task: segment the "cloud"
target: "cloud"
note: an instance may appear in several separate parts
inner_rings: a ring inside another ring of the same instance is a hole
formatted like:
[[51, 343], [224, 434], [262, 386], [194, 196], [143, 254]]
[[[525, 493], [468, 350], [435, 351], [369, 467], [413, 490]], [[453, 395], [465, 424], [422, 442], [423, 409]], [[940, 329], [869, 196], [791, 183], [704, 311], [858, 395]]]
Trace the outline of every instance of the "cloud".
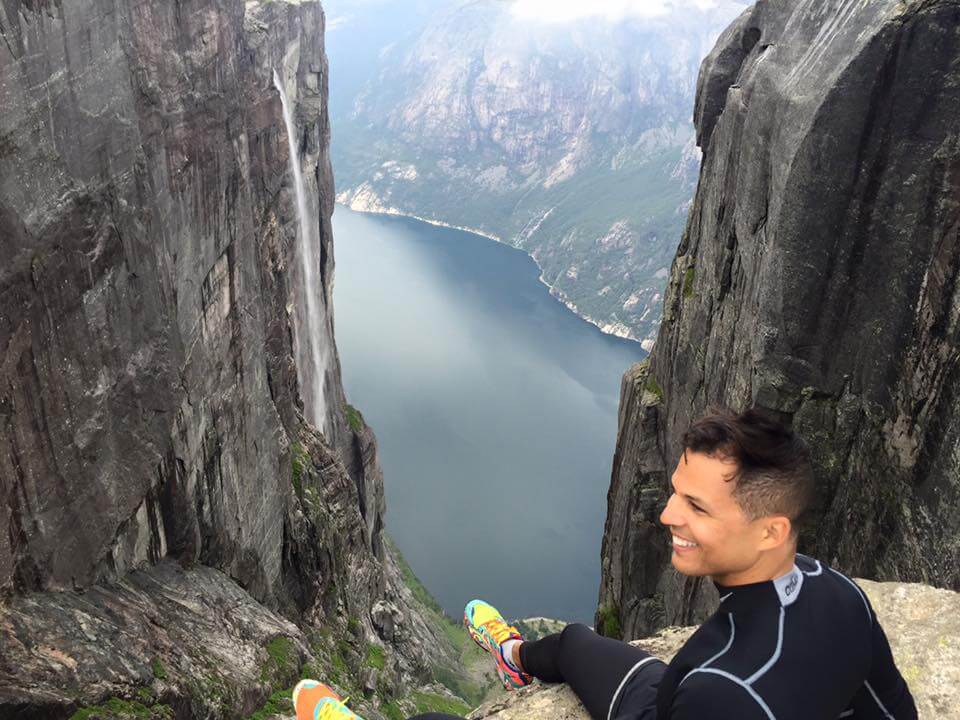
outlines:
[[581, 18], [601, 16], [611, 20], [618, 20], [627, 17], [653, 18], [663, 16], [680, 9], [691, 9], [706, 10], [719, 6], [719, 0], [524, 0], [516, 0], [511, 8], [513, 15], [519, 19], [536, 20], [547, 22], [567, 22]]
[[351, 17], [343, 15], [336, 15], [338, 16], [328, 17], [326, 21], [326, 32], [330, 33], [348, 24], [352, 21]]

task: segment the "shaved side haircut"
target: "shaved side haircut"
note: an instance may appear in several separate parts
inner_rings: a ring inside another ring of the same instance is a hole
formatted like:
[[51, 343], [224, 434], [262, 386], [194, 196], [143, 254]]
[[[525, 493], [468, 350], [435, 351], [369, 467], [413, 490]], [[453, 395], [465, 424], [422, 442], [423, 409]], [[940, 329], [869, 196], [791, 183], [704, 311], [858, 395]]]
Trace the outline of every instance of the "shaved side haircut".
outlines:
[[718, 459], [735, 461], [738, 469], [727, 480], [736, 482], [734, 497], [750, 521], [764, 516], [781, 515], [790, 518], [795, 536], [798, 531], [798, 525], [813, 502], [815, 494], [815, 482], [809, 449], [801, 437], [783, 424], [769, 412], [756, 408], [737, 414], [725, 408], [711, 408], [706, 415], [694, 422], [682, 438], [683, 452], [696, 452]]

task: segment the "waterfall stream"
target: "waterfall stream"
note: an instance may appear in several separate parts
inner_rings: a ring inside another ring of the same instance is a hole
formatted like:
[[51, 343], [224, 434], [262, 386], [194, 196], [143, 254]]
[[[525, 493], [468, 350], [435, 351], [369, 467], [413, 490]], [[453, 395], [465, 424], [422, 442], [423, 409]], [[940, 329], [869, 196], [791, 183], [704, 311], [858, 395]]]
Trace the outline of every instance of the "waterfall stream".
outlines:
[[305, 406], [307, 419], [322, 432], [325, 432], [326, 409], [324, 391], [327, 354], [324, 344], [324, 306], [317, 277], [320, 260], [319, 236], [318, 229], [319, 221], [316, 208], [307, 195], [301, 165], [296, 131], [289, 102], [279, 75], [274, 69], [273, 80], [281, 98], [284, 119], [289, 146], [290, 166], [294, 181], [298, 220], [298, 251], [301, 273], [297, 306], [294, 314], [295, 320], [294, 340], [298, 377]]

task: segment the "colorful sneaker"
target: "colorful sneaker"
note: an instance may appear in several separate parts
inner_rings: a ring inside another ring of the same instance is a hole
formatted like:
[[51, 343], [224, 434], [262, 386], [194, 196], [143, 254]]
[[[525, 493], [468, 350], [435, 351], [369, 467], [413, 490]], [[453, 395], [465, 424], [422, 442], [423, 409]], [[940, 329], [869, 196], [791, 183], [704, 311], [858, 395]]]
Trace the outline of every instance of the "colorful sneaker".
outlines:
[[345, 704], [331, 688], [314, 680], [305, 679], [300, 681], [293, 690], [293, 703], [296, 713], [296, 720], [362, 720], [359, 716], [348, 709]]
[[495, 659], [498, 674], [506, 689], [511, 690], [529, 685], [532, 681], [532, 677], [515, 669], [505, 658], [502, 651], [502, 644], [510, 639], [523, 640], [518, 630], [508, 624], [496, 609], [482, 600], [473, 600], [466, 605], [464, 613], [464, 623], [472, 639], [484, 650], [490, 653]]

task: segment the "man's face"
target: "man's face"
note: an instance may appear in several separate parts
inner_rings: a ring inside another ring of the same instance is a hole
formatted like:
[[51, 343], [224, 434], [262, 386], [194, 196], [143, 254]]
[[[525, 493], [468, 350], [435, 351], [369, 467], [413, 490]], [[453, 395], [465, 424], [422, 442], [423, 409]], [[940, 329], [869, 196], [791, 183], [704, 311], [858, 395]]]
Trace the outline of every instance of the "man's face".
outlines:
[[671, 480], [673, 492], [659, 520], [670, 528], [672, 539], [672, 563], [679, 572], [689, 576], [710, 576], [722, 585], [752, 568], [760, 560], [761, 552], [758, 546], [763, 534], [762, 522], [748, 520], [733, 494], [737, 481], [729, 479], [737, 472], [736, 462], [712, 457], [705, 454], [687, 451], [682, 455]]

